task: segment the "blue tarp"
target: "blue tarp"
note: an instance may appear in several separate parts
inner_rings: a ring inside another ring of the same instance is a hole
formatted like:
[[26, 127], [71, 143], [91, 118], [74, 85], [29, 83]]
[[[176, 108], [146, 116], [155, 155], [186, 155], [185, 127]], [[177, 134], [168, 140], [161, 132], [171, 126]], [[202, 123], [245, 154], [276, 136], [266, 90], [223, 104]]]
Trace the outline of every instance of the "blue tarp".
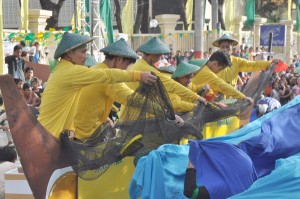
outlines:
[[[255, 192], [256, 195], [251, 198], [275, 198], [276, 194], [286, 198], [293, 198], [300, 194], [299, 176], [298, 171], [298, 167], [292, 166], [300, 161], [299, 155], [290, 156], [298, 151], [298, 146], [297, 142], [300, 137], [299, 116], [299, 109], [300, 95], [293, 101], [282, 107], [252, 122], [236, 132], [223, 137], [214, 138], [205, 140], [211, 142], [220, 142], [238, 145], [253, 159], [253, 163], [261, 176], [268, 175], [259, 179], [249, 188], [245, 191], [231, 198], [250, 198], [249, 196]], [[142, 196], [142, 198], [157, 198], [161, 199], [168, 198], [186, 198], [183, 194], [183, 185], [185, 173], [188, 161], [189, 146], [163, 145], [145, 157], [141, 158], [136, 169], [130, 185], [130, 195], [132, 199]], [[262, 162], [264, 155], [268, 161]], [[272, 184], [276, 182], [276, 187]], [[249, 146], [255, 146], [253, 149]], [[286, 159], [277, 159], [289, 157]], [[273, 133], [277, 133], [275, 137]], [[287, 186], [287, 181], [290, 181]]]

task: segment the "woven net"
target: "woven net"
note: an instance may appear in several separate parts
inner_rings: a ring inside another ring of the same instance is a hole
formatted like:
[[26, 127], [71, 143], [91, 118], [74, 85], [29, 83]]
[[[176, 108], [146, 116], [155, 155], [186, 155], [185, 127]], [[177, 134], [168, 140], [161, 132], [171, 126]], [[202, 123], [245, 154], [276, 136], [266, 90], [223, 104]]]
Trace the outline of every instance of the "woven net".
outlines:
[[277, 63], [275, 62], [273, 62], [269, 68], [265, 71], [261, 71], [253, 72], [250, 77], [246, 85], [242, 90], [242, 93], [249, 97], [250, 97], [254, 100], [254, 104], [256, 104], [257, 101], [267, 85], [272, 77], [272, 73], [273, 74]]
[[[186, 113], [182, 113], [181, 116], [185, 121], [184, 127], [178, 127], [175, 123], [175, 114], [162, 82], [158, 79], [157, 83], [151, 86], [142, 83], [132, 95], [128, 97], [126, 108], [113, 128], [108, 124], [101, 125], [90, 138], [84, 141], [78, 140], [70, 140], [68, 137], [68, 130], [64, 131], [61, 135], [64, 150], [70, 154], [71, 164], [74, 170], [78, 176], [86, 180], [92, 180], [100, 176], [112, 165], [117, 163], [127, 156], [135, 156], [135, 164], [143, 156], [163, 144], [170, 143], [177, 143], [180, 139], [185, 138], [202, 139], [201, 133], [205, 123], [212, 122], [232, 116], [237, 116], [241, 119], [244, 119], [252, 106], [243, 100], [228, 99], [222, 101], [226, 106], [213, 102], [206, 105], [199, 103], [193, 110]], [[261, 93], [271, 77], [274, 70], [275, 65], [272, 65], [267, 71], [259, 75], [251, 77], [247, 85], [244, 89], [244, 93], [248, 96], [256, 98]]]
[[70, 140], [68, 137], [68, 130], [64, 131], [61, 135], [61, 139], [63, 144], [63, 148], [70, 154], [71, 164], [78, 176], [86, 180], [92, 180], [103, 174], [109, 166], [118, 162], [127, 156], [133, 156], [140, 157], [148, 153], [159, 146], [166, 143], [175, 143], [183, 137], [191, 136], [197, 139], [202, 139], [201, 131], [199, 131], [190, 122], [185, 122], [184, 127], [178, 127], [175, 123], [175, 115], [172, 106], [164, 87], [159, 79], [156, 84], [152, 86], [147, 85], [142, 83], [133, 94], [129, 96], [126, 108], [112, 129], [108, 124], [100, 126], [90, 138], [84, 141], [76, 140]]

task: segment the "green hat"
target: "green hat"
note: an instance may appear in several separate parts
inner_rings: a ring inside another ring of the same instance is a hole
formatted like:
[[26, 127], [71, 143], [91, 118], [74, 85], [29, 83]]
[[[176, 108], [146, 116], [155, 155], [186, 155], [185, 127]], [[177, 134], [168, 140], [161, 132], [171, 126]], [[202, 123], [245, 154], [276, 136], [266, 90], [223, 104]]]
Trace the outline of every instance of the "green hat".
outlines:
[[131, 48], [127, 43], [124, 38], [121, 38], [121, 39], [111, 44], [100, 50], [100, 52], [102, 52], [106, 54], [116, 56], [128, 58], [135, 59], [139, 59], [139, 57]]
[[191, 64], [195, 65], [201, 68], [203, 66], [207, 63], [208, 59], [194, 59], [192, 60], [191, 61], [190, 59], [189, 64]]
[[73, 34], [68, 32], [65, 32], [62, 37], [61, 41], [58, 46], [56, 50], [54, 55], [54, 59], [58, 59], [59, 58], [65, 53], [80, 46], [90, 42], [94, 39], [93, 38], [86, 36], [77, 34]]
[[223, 41], [227, 41], [231, 42], [233, 46], [236, 46], [238, 43], [238, 41], [234, 39], [232, 39], [229, 35], [225, 33], [226, 34], [224, 34], [218, 39], [216, 40], [211, 44], [215, 47], [219, 47], [220, 42]]
[[181, 61], [179, 65], [177, 67], [174, 73], [173, 73], [171, 78], [173, 79], [188, 75], [192, 73], [194, 73], [200, 69], [198, 66], [184, 62], [185, 61]]
[[92, 57], [89, 53], [87, 57], [87, 58], [84, 63], [85, 66], [90, 67], [98, 64], [94, 58], [93, 59], [93, 55]]
[[167, 54], [171, 52], [171, 51], [168, 46], [161, 41], [161, 40], [156, 37], [154, 37], [146, 43], [142, 45], [138, 48], [138, 51], [148, 54]]
[[166, 72], [172, 74], [175, 72], [176, 68], [174, 66], [170, 65], [169, 66], [159, 67], [158, 70], [164, 72]]

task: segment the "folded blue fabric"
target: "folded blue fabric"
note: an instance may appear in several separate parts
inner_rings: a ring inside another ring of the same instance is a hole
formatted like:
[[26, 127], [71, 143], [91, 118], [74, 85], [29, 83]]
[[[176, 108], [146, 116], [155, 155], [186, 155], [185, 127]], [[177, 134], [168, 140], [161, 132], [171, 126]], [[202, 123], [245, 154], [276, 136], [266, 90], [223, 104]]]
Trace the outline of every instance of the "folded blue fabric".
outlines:
[[[212, 138], [205, 141], [205, 145], [208, 142], [218, 142], [232, 144], [238, 146], [252, 158], [255, 168], [260, 176], [266, 176], [256, 181], [248, 190], [236, 195], [242, 198], [296, 198], [294, 197], [283, 197], [285, 193], [289, 196], [289, 192], [300, 195], [299, 182], [299, 167], [292, 167], [300, 159], [289, 159], [283, 160], [279, 159], [293, 155], [299, 150], [297, 132], [300, 136], [300, 132], [299, 117], [300, 96], [297, 96], [294, 100], [282, 107], [250, 123], [246, 126], [231, 134], [222, 137]], [[169, 199], [186, 198], [183, 194], [183, 185], [185, 173], [188, 161], [189, 146], [167, 145], [163, 145], [139, 161], [130, 185], [130, 196], [134, 199], [140, 197], [148, 199]], [[258, 197], [248, 197], [256, 192]], [[280, 192], [272, 191], [273, 187]], [[288, 184], [286, 180], [292, 180]], [[200, 180], [198, 185], [203, 184]], [[275, 187], [273, 181], [277, 183]], [[276, 197], [277, 194], [282, 197]], [[239, 150], [236, 154], [240, 154]], [[266, 197], [262, 197], [264, 193]], [[277, 174], [278, 171], [281, 175]]]
[[190, 146], [190, 151], [189, 158], [195, 167], [197, 172], [196, 177], [198, 186], [201, 185], [205, 186], [209, 193], [211, 199], [224, 199], [228, 197], [241, 192], [247, 189], [257, 178], [256, 172], [253, 164], [251, 160], [247, 154], [236, 146], [231, 144], [219, 142], [203, 141], [198, 141], [190, 140], [189, 144]]

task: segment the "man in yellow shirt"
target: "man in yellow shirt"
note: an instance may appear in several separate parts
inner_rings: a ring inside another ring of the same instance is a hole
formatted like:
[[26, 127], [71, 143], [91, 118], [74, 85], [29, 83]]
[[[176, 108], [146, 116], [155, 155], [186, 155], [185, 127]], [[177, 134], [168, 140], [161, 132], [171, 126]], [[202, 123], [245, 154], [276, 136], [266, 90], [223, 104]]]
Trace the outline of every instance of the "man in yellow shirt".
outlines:
[[[167, 77], [160, 72], [154, 65], [159, 59], [161, 55], [170, 53], [170, 49], [160, 40], [158, 38], [154, 37], [146, 43], [139, 47], [137, 51], [143, 52], [143, 57], [137, 62], [129, 67], [128, 70], [151, 71], [155, 73], [159, 77], [163, 84], [168, 94], [173, 93], [177, 95], [184, 101], [188, 102], [193, 103], [198, 100], [202, 101], [206, 104], [206, 100], [189, 89], [175, 81]], [[138, 84], [134, 82], [126, 83], [131, 89], [136, 89], [138, 86]], [[181, 107], [181, 110], [177, 110], [175, 105], [174, 107], [174, 111], [177, 112], [185, 111], [189, 111], [191, 109], [183, 110]], [[172, 105], [178, 102], [171, 100]]]
[[[200, 90], [203, 86], [204, 85], [199, 86], [191, 83], [192, 79], [194, 75], [200, 68], [198, 66], [181, 61], [179, 65], [177, 66], [175, 71], [172, 75], [171, 78], [182, 85], [196, 92]], [[170, 100], [173, 102], [173, 108], [177, 110], [179, 112], [184, 112], [192, 110], [195, 106], [195, 104], [190, 102], [183, 101], [179, 96], [173, 93], [169, 93]]]
[[215, 92], [217, 93], [219, 92], [229, 97], [232, 97], [236, 99], [244, 99], [248, 101], [253, 102], [252, 98], [247, 97], [243, 94], [219, 77], [217, 75], [219, 72], [231, 66], [231, 63], [229, 55], [226, 52], [222, 51], [215, 51], [211, 56], [207, 62], [195, 75], [192, 80], [192, 83], [198, 85], [209, 84], [210, 88]]
[[[157, 78], [149, 72], [143, 73], [136, 71], [124, 71], [116, 69], [106, 70], [91, 69], [83, 66], [87, 56], [87, 43], [91, 42], [92, 38], [85, 36], [65, 32], [62, 39], [55, 52], [54, 59], [59, 60], [57, 59], [61, 58], [48, 79], [47, 85], [42, 98], [40, 109], [40, 114], [38, 119], [43, 126], [53, 135], [58, 138], [61, 132], [65, 129], [69, 129], [74, 131], [73, 122], [80, 90], [87, 85], [98, 83], [114, 83], [123, 82], [140, 81], [141, 79], [145, 82], [150, 84], [155, 82]], [[73, 132], [70, 137], [71, 138], [75, 137], [74, 136]]]
[[[95, 84], [89, 85], [81, 89], [81, 91], [74, 119], [75, 137], [78, 139], [84, 140], [91, 136], [96, 131], [101, 131], [101, 125], [106, 122], [114, 101], [126, 106], [127, 102], [127, 97], [135, 91], [131, 89], [124, 83], [114, 83], [112, 84]], [[78, 193], [81, 198], [126, 198], [129, 183], [134, 171], [133, 157], [126, 157], [116, 166], [112, 166], [99, 178], [92, 181], [78, 180]], [[115, 68], [125, 70], [127, 69], [128, 65], [136, 61], [139, 57], [129, 46], [124, 39], [120, 39], [112, 44], [100, 50], [105, 54], [105, 60], [100, 64], [90, 67], [97, 70], [105, 69], [109, 70]], [[97, 187], [105, 187], [100, 193]]]
[[250, 72], [262, 70], [267, 68], [271, 65], [271, 61], [250, 61], [243, 58], [241, 58], [237, 57], [231, 55], [232, 47], [237, 45], [238, 41], [234, 39], [233, 39], [227, 34], [223, 34], [220, 38], [213, 42], [213, 46], [218, 47], [219, 47], [219, 50], [227, 51], [230, 56], [231, 61], [232, 65], [231, 67], [228, 67], [218, 73], [217, 76], [224, 80], [226, 82], [230, 84], [234, 87], [236, 87], [237, 82], [238, 78], [238, 73], [243, 72]]
[[[80, 95], [74, 120], [75, 133], [75, 137], [79, 139], [83, 140], [87, 138], [94, 133], [94, 132], [100, 125], [109, 120], [108, 116], [110, 112], [114, 101], [126, 105], [127, 97], [135, 91], [131, 89], [124, 83], [115, 83], [113, 84], [92, 84], [87, 86], [82, 89]], [[105, 53], [105, 59], [103, 62], [91, 67], [93, 69], [111, 69], [115, 68], [123, 70], [127, 69], [128, 65], [135, 62], [139, 57], [130, 47], [124, 39], [121, 39], [111, 44], [99, 51]]]

